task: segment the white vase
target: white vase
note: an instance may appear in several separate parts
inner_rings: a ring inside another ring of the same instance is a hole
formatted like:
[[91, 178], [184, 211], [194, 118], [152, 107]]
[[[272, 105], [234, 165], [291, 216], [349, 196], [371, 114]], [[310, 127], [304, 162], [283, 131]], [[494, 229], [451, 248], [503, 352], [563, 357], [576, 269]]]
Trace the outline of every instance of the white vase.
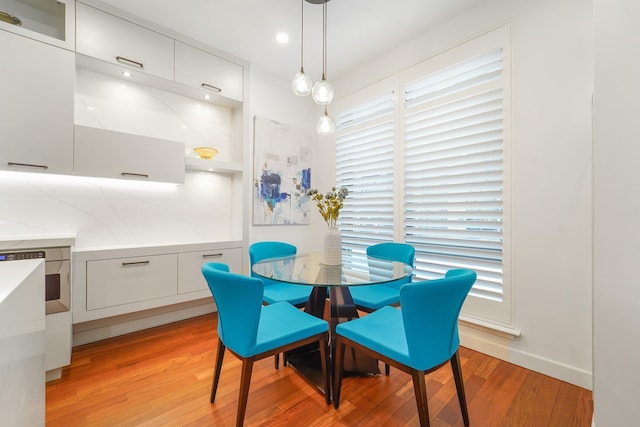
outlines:
[[324, 263], [327, 265], [340, 265], [342, 262], [342, 249], [341, 234], [340, 230], [336, 227], [329, 227], [328, 231], [324, 238]]

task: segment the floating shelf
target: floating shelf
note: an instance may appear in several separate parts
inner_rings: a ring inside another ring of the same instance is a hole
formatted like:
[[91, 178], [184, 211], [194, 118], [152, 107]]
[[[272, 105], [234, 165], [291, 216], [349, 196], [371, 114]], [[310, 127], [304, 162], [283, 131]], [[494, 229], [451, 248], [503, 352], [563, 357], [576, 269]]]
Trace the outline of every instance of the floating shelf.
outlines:
[[241, 163], [209, 159], [204, 159], [193, 157], [185, 157], [185, 164], [186, 170], [199, 171], [204, 171], [216, 173], [233, 174], [243, 172], [243, 166]]

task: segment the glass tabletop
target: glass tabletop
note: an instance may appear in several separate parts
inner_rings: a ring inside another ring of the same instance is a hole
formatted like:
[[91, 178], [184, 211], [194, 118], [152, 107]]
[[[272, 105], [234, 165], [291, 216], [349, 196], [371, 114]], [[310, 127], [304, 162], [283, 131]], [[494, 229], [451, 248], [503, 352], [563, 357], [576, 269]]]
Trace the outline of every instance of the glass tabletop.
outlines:
[[404, 278], [409, 276], [414, 272], [410, 265], [399, 262], [370, 257], [365, 254], [343, 253], [341, 265], [324, 265], [324, 255], [320, 253], [303, 253], [290, 256], [266, 259], [254, 264], [252, 270], [258, 276], [278, 281], [297, 284], [329, 287], [336, 286], [349, 286], [379, 284]]

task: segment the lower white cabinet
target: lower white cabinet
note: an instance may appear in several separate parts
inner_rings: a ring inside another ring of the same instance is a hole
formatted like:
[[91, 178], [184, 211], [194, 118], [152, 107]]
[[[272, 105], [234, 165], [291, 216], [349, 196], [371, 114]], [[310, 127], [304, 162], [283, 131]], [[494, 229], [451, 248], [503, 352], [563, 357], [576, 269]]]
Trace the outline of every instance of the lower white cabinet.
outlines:
[[242, 273], [244, 247], [241, 241], [231, 241], [164, 246], [74, 251], [73, 258], [72, 306], [73, 310], [72, 320], [74, 324], [178, 304], [205, 298], [211, 299], [211, 294], [201, 272], [201, 265], [208, 262], [221, 262], [229, 265], [231, 271]]
[[204, 251], [182, 253], [178, 254], [178, 293], [180, 294], [201, 291], [209, 292], [208, 285], [201, 272], [201, 266], [209, 262], [215, 262], [228, 264], [231, 272], [242, 273], [242, 248], [232, 248], [230, 249], [219, 249]]
[[171, 296], [176, 294], [176, 283], [177, 271], [176, 254], [168, 254], [128, 258], [90, 261], [87, 264], [87, 310], [92, 310], [159, 298]]

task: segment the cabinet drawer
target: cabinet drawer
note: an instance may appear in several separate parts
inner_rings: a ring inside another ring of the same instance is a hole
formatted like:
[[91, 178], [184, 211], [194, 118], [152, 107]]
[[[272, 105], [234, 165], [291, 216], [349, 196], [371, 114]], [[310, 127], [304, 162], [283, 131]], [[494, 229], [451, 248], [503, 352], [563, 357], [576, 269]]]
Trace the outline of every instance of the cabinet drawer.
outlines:
[[169, 80], [173, 80], [174, 46], [174, 40], [161, 34], [78, 2], [76, 8], [76, 52], [121, 65], [125, 68], [142, 71]]
[[206, 251], [188, 252], [178, 254], [178, 294], [207, 290], [209, 289], [201, 271], [201, 266], [209, 262], [216, 262], [228, 264], [231, 272], [242, 273], [242, 248], [229, 248], [225, 249], [214, 249]]
[[238, 101], [242, 101], [243, 95], [243, 67], [227, 60], [181, 42], [175, 40], [175, 81], [181, 83], [211, 91], [218, 94]]
[[140, 257], [87, 261], [87, 310], [92, 310], [176, 295], [177, 283], [177, 265], [176, 254], [166, 254]]

